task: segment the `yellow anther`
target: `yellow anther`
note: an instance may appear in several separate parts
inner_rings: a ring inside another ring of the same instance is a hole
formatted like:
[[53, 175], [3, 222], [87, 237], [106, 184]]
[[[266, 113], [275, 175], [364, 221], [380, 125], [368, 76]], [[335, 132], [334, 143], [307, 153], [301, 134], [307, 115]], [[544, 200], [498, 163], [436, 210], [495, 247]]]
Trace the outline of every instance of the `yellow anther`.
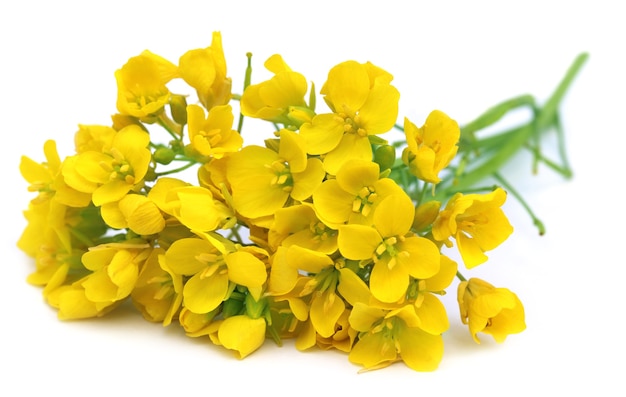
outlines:
[[288, 178], [288, 175], [286, 174], [281, 174], [283, 175], [279, 175], [277, 180], [277, 184], [282, 185], [286, 183]]
[[365, 199], [369, 196], [372, 191], [367, 187], [363, 187], [359, 190], [358, 197]]
[[394, 235], [394, 237], [390, 237], [384, 240], [384, 243], [387, 245], [395, 245], [397, 243], [397, 239]]
[[127, 184], [134, 184], [135, 182], [135, 177], [131, 175], [126, 175], [124, 179]]
[[366, 137], [368, 135], [366, 130], [362, 128], [358, 128], [357, 130], [357, 134], [362, 137]]
[[164, 298], [171, 294], [171, 292], [172, 288], [170, 286], [166, 285], [162, 285], [159, 289], [154, 295], [154, 299], [159, 300], [163, 299]]
[[364, 204], [361, 210], [361, 214], [364, 216], [368, 216], [370, 214], [372, 207], [372, 206], [368, 204]]
[[202, 263], [207, 264], [215, 263], [218, 259], [218, 255], [210, 253], [201, 253], [197, 255], [193, 258], [195, 259]]
[[128, 164], [124, 164], [119, 168], [119, 172], [124, 173], [128, 173], [130, 169], [130, 166]]
[[124, 162], [124, 157], [120, 151], [117, 148], [113, 147], [110, 152], [110, 153], [113, 157], [118, 163]]
[[361, 211], [361, 206], [362, 202], [360, 199], [356, 198], [353, 202], [352, 209], [353, 212], [357, 212], [357, 213]]

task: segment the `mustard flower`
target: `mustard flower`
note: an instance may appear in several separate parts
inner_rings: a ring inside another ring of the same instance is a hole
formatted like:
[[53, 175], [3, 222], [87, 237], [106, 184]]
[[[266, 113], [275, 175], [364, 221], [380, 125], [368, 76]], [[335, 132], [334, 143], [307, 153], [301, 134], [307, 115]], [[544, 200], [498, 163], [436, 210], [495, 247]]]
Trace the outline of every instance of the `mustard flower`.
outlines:
[[75, 149], [76, 153], [82, 153], [88, 151], [94, 151], [101, 152], [110, 150], [114, 138], [117, 133], [115, 129], [109, 126], [95, 125], [85, 125], [79, 124], [79, 130], [75, 133], [74, 138]]
[[221, 32], [213, 32], [211, 46], [206, 48], [190, 50], [180, 57], [178, 70], [184, 81], [196, 90], [199, 99], [203, 106], [209, 110], [216, 106], [224, 105], [229, 102], [231, 95], [232, 80], [227, 76], [227, 67], [222, 44]]
[[280, 144], [278, 153], [270, 149], [253, 145], [244, 147], [241, 151], [230, 156], [228, 165], [227, 176], [232, 189], [232, 196], [236, 211], [246, 218], [259, 218], [272, 215], [286, 204], [289, 198], [298, 201], [303, 201], [308, 199], [316, 188], [321, 184], [325, 174], [320, 159], [307, 157], [301, 137], [292, 131], [284, 129], [280, 131]]
[[164, 212], [174, 217], [191, 230], [204, 232], [213, 231], [222, 227], [227, 228], [236, 220], [230, 208], [220, 201], [216, 200], [210, 190], [206, 188], [192, 185], [179, 179], [162, 177], [158, 179], [148, 195], [148, 199], [152, 201]]
[[332, 228], [336, 228], [344, 223], [371, 225], [373, 220], [374, 211], [380, 202], [386, 197], [393, 194], [404, 194], [402, 188], [393, 180], [389, 178], [380, 178], [379, 166], [375, 162], [356, 159], [346, 161], [339, 170], [335, 178], [324, 181], [313, 193], [313, 204], [317, 214], [324, 223]]
[[212, 342], [217, 345], [221, 345], [230, 350], [233, 350], [237, 358], [242, 359], [249, 355], [262, 346], [265, 340], [267, 324], [265, 318], [252, 318], [245, 314], [228, 317], [229, 318], [217, 321], [212, 324], [213, 329], [217, 328], [217, 332], [210, 334]]
[[165, 251], [161, 248], [157, 248], [152, 251], [140, 271], [135, 287], [131, 293], [131, 297], [134, 304], [140, 311], [146, 320], [154, 322], [163, 322], [164, 325], [169, 325], [172, 319], [180, 308], [182, 301], [182, 292], [183, 284], [182, 277], [173, 273], [170, 269], [166, 267], [165, 261], [161, 259]]
[[350, 159], [357, 158], [371, 161], [373, 154], [368, 136], [389, 132], [397, 120], [399, 95], [397, 89], [389, 84], [392, 79], [392, 75], [369, 63], [361, 64], [354, 61], [348, 61], [331, 68], [328, 78], [321, 91], [332, 112], [316, 115], [310, 123], [304, 123], [301, 127], [301, 133], [305, 140], [308, 153], [315, 155], [324, 155], [324, 169], [330, 174], [335, 175], [343, 163]]
[[244, 115], [286, 125], [292, 125], [299, 127], [304, 121], [310, 121], [314, 112], [308, 108], [304, 98], [307, 91], [307, 82], [303, 75], [294, 71], [288, 66], [280, 55], [274, 54], [265, 63], [265, 67], [275, 74], [271, 79], [258, 84], [248, 86], [242, 96], [241, 101], [241, 110]]
[[91, 195], [87, 193], [79, 191], [67, 185], [62, 172], [65, 162], [62, 163], [58, 154], [55, 141], [49, 140], [44, 143], [44, 153], [47, 161], [43, 163], [38, 163], [23, 155], [20, 162], [20, 172], [25, 180], [30, 184], [28, 188], [29, 192], [37, 192], [38, 196], [32, 200], [36, 204], [53, 199], [64, 205], [72, 207], [84, 207], [88, 206], [91, 200]]
[[147, 172], [152, 156], [147, 146], [151, 140], [147, 132], [135, 125], [130, 125], [117, 133], [113, 139], [111, 148], [102, 152], [89, 150], [65, 159], [72, 162], [63, 167], [62, 172], [67, 184], [78, 191], [92, 194], [92, 202], [97, 206], [121, 200], [129, 191], [143, 186], [143, 179]]
[[290, 292], [296, 285], [301, 276], [300, 270], [311, 276], [300, 294], [305, 295], [312, 294], [310, 305], [310, 316], [311, 322], [316, 332], [323, 337], [330, 337], [335, 331], [335, 325], [345, 308], [344, 302], [336, 293], [336, 287], [339, 281], [339, 274], [335, 268], [334, 262], [328, 255], [294, 245], [288, 248], [280, 247], [272, 263], [268, 293], [278, 295]]
[[315, 212], [312, 206], [307, 203], [300, 205], [295, 205], [278, 209], [275, 214], [273, 223], [270, 227], [268, 233], [268, 243], [275, 250], [280, 245], [287, 247], [294, 245], [313, 250], [326, 254], [333, 254], [337, 249], [337, 231], [330, 228], [320, 221]]
[[95, 247], [87, 252], [82, 257], [82, 261], [85, 267], [93, 272], [83, 279], [80, 284], [84, 289], [86, 299], [95, 303], [110, 304], [128, 297], [134, 288], [139, 274], [139, 270], [150, 255], [151, 249], [146, 243], [111, 243]]
[[469, 330], [475, 342], [480, 343], [477, 334], [481, 332], [489, 334], [498, 342], [503, 342], [508, 335], [521, 332], [526, 328], [524, 310], [523, 306], [517, 295], [505, 288], [497, 288], [483, 280], [476, 278], [472, 278], [467, 281], [462, 281], [458, 287], [458, 300], [462, 322], [469, 325]]
[[146, 50], [138, 56], [133, 57], [120, 69], [115, 72], [118, 90], [117, 97], [117, 108], [120, 114], [132, 116], [148, 122], [161, 113], [165, 105], [169, 102], [170, 92], [166, 86], [169, 81], [178, 76], [178, 71], [176, 66], [165, 59]]
[[395, 302], [405, 298], [410, 278], [425, 279], [435, 275], [440, 269], [440, 255], [439, 250], [433, 242], [425, 238], [412, 234], [410, 230], [413, 220], [415, 208], [409, 197], [404, 193], [391, 195], [382, 200], [374, 214], [373, 226], [351, 224], [339, 226], [338, 243], [339, 249], [343, 256], [349, 259], [374, 262], [370, 277], [370, 288], [374, 297], [383, 302]]
[[460, 129], [457, 123], [441, 111], [435, 110], [429, 114], [424, 125], [419, 129], [406, 117], [404, 121], [404, 130], [408, 147], [404, 149], [402, 157], [404, 163], [408, 166], [411, 173], [421, 180], [435, 184], [440, 182], [439, 173], [450, 163], [457, 153], [458, 148], [457, 144], [460, 137]]
[[105, 204], [101, 208], [101, 214], [105, 222], [114, 229], [121, 229], [128, 228], [139, 235], [151, 235], [161, 232], [165, 227], [165, 219], [162, 213], [154, 202], [145, 196], [137, 194], [128, 194], [119, 201]]
[[57, 315], [59, 319], [66, 320], [74, 320], [101, 317], [110, 312], [121, 304], [121, 300], [113, 302], [94, 302], [87, 297], [85, 288], [79, 284], [83, 280], [80, 280], [70, 285], [64, 285], [53, 290], [47, 297], [47, 301], [50, 305], [58, 310]]
[[218, 307], [224, 300], [228, 298], [230, 282], [247, 287], [248, 291], [257, 299], [260, 298], [263, 286], [267, 278], [266, 266], [264, 262], [256, 256], [261, 250], [255, 250], [251, 248], [240, 247], [216, 235], [207, 233], [198, 233], [203, 238], [186, 238], [175, 241], [165, 253], [165, 260], [168, 268], [175, 274], [185, 276], [190, 276], [183, 288], [183, 303], [187, 309], [195, 313], [207, 313]]
[[224, 154], [238, 151], [243, 144], [243, 140], [237, 131], [232, 129], [234, 117], [232, 113], [232, 107], [228, 105], [215, 106], [209, 111], [208, 115], [205, 119], [205, 113], [202, 107], [195, 105], [189, 105], [187, 109], [188, 131], [191, 147], [204, 156], [210, 156], [216, 158], [222, 158]]
[[383, 368], [397, 361], [401, 360], [412, 369], [419, 371], [431, 371], [437, 368], [443, 356], [443, 341], [441, 335], [432, 335], [419, 328], [420, 322], [413, 305], [407, 304], [391, 310], [366, 305], [362, 303], [357, 303], [352, 310], [349, 320], [352, 327], [360, 332], [359, 337], [349, 354], [349, 360], [354, 363], [362, 365], [366, 370]]
[[72, 216], [69, 208], [53, 200], [49, 200], [39, 204], [30, 203], [24, 215], [28, 223], [17, 242], [17, 246], [28, 255], [35, 258], [36, 270], [28, 276], [27, 281], [35, 285], [47, 285], [51, 279], [57, 275], [60, 267], [65, 266], [80, 267], [80, 257], [87, 247], [80, 248], [73, 246], [71, 227], [68, 223], [68, 219]]
[[454, 237], [457, 243], [458, 249], [467, 268], [472, 268], [486, 261], [487, 257], [484, 252], [495, 248], [508, 238], [513, 229], [501, 208], [506, 199], [506, 192], [500, 188], [486, 194], [467, 194], [457, 193], [450, 200], [433, 225], [432, 233], [435, 240], [449, 244], [449, 238]]

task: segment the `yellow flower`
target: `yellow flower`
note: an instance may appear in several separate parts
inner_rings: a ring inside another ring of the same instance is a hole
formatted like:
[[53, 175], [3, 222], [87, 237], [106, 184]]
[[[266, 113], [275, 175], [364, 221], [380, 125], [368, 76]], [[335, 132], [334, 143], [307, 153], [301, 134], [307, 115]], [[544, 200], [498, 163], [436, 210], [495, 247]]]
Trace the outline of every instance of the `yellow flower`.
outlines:
[[117, 97], [117, 108], [120, 114], [132, 116], [147, 121], [159, 115], [170, 98], [170, 93], [166, 85], [172, 78], [177, 77], [178, 72], [175, 65], [161, 57], [146, 50], [138, 56], [133, 57], [120, 69], [115, 72], [118, 90]]
[[178, 179], [162, 177], [158, 179], [148, 195], [148, 198], [154, 202], [162, 211], [174, 217], [190, 229], [196, 231], [213, 231], [222, 227], [227, 228], [230, 224], [236, 220], [230, 208], [218, 200], [214, 199], [213, 195], [209, 189], [198, 186], [194, 186]]
[[93, 194], [92, 201], [97, 206], [121, 200], [131, 189], [143, 187], [143, 179], [146, 175], [152, 156], [147, 147], [150, 141], [148, 133], [136, 125], [130, 125], [117, 133], [113, 139], [111, 147], [102, 152], [89, 150], [65, 159], [70, 162], [63, 167], [62, 172], [68, 185], [79, 191]]
[[103, 218], [108, 225], [116, 229], [121, 229], [128, 228], [139, 235], [151, 235], [161, 232], [165, 227], [165, 218], [155, 203], [147, 197], [139, 194], [128, 194], [118, 202], [114, 202], [105, 204], [101, 207], [101, 213]]
[[76, 153], [82, 153], [88, 151], [94, 151], [101, 152], [110, 150], [114, 138], [117, 133], [115, 129], [108, 126], [96, 125], [79, 125], [79, 129], [74, 136], [74, 140]]
[[86, 299], [95, 303], [110, 304], [126, 298], [134, 288], [139, 274], [139, 270], [149, 256], [151, 251], [147, 244], [112, 243], [95, 247], [82, 256], [82, 261], [85, 267], [93, 272], [85, 278], [80, 284], [84, 289]]
[[278, 153], [270, 149], [252, 145], [245, 148], [229, 157], [227, 176], [232, 188], [232, 194], [235, 210], [245, 217], [253, 219], [271, 215], [285, 204], [289, 198], [299, 201], [303, 201], [309, 198], [315, 189], [321, 184], [325, 174], [320, 160], [315, 158], [307, 158], [301, 137], [292, 131], [284, 129], [280, 131], [280, 144]]
[[458, 150], [457, 144], [460, 137], [460, 129], [457, 123], [441, 111], [435, 110], [429, 114], [424, 125], [419, 129], [406, 117], [404, 121], [404, 130], [408, 147], [404, 149], [402, 157], [404, 163], [408, 166], [411, 173], [420, 179], [435, 184], [440, 182], [439, 173], [452, 161]]
[[443, 341], [441, 335], [433, 335], [419, 328], [420, 321], [412, 304], [408, 304], [392, 309], [385, 309], [371, 306], [361, 303], [357, 303], [352, 310], [349, 319], [351, 326], [360, 332], [358, 340], [350, 352], [349, 360], [354, 363], [362, 365], [368, 370], [383, 368], [401, 359], [408, 366], [417, 371], [431, 371], [436, 369], [443, 356]]
[[413, 220], [415, 208], [409, 197], [405, 193], [391, 195], [382, 200], [374, 214], [373, 226], [359, 225], [343, 225], [339, 227], [338, 242], [339, 250], [345, 258], [364, 261], [373, 260], [374, 264], [370, 275], [370, 288], [374, 297], [383, 302], [395, 302], [401, 300], [406, 294], [411, 277], [419, 279], [426, 279], [436, 274], [440, 268], [440, 256], [439, 249], [431, 240], [409, 233]]
[[[305, 121], [309, 121], [313, 115], [313, 111], [308, 108], [304, 98], [307, 91], [307, 82], [302, 74], [292, 71], [279, 54], [270, 57], [265, 63], [265, 67], [275, 74], [271, 79], [258, 84], [248, 86], [241, 98], [241, 112], [246, 116], [298, 127]], [[304, 115], [304, 119], [299, 115]]]
[[399, 93], [396, 88], [389, 84], [392, 79], [391, 75], [370, 63], [360, 64], [354, 61], [348, 61], [331, 68], [328, 78], [321, 91], [333, 113], [320, 114], [314, 117], [310, 123], [306, 123], [301, 126], [301, 133], [305, 140], [308, 153], [315, 155], [324, 155], [324, 169], [330, 174], [335, 175], [343, 163], [354, 158], [371, 161], [373, 153], [368, 137], [389, 131], [397, 120]]
[[267, 325], [264, 318], [252, 318], [244, 314], [240, 315], [236, 315], [214, 323], [213, 326], [217, 328], [217, 332], [210, 336], [214, 344], [221, 345], [235, 352], [237, 358], [242, 359], [249, 355], [261, 347], [265, 340], [266, 330]]
[[287, 247], [295, 245], [330, 255], [337, 250], [337, 231], [329, 228], [319, 220], [312, 206], [304, 202], [303, 204], [282, 208], [276, 211], [273, 224], [270, 227], [268, 234], [268, 243], [275, 251], [279, 245]]
[[505, 288], [496, 288], [492, 285], [478, 278], [472, 278], [467, 281], [461, 282], [458, 287], [458, 300], [461, 318], [464, 324], [468, 324], [470, 333], [476, 342], [480, 343], [476, 333], [482, 332], [489, 334], [498, 342], [503, 342], [508, 335], [522, 332], [526, 327], [524, 309], [520, 299], [512, 292]]
[[186, 308], [195, 313], [201, 314], [210, 312], [219, 306], [228, 296], [233, 291], [229, 289], [230, 282], [247, 287], [251, 295], [257, 300], [262, 292], [262, 288], [267, 278], [266, 267], [265, 263], [254, 255], [258, 252], [252, 248], [239, 247], [229, 241], [214, 234], [204, 233], [198, 233], [203, 238], [185, 238], [175, 241], [164, 254], [167, 267], [176, 275], [190, 276], [183, 288], [183, 303]]
[[69, 285], [65, 285], [58, 288], [51, 292], [47, 297], [47, 302], [53, 307], [58, 309], [57, 315], [60, 320], [72, 320], [101, 317], [108, 313], [118, 306], [123, 301], [107, 302], [94, 302], [87, 298], [85, 288], [80, 285], [81, 280]]
[[181, 275], [174, 275], [172, 271], [167, 268], [164, 260], [160, 260], [165, 252], [161, 247], [153, 250], [140, 271], [135, 287], [131, 293], [131, 297], [134, 304], [141, 312], [144, 318], [149, 321], [156, 322], [163, 322], [163, 325], [169, 325], [172, 319], [179, 309], [182, 302], [182, 292], [183, 284]]
[[484, 262], [488, 259], [484, 252], [495, 248], [508, 238], [513, 229], [501, 208], [506, 199], [506, 192], [500, 188], [486, 194], [471, 194], [465, 195], [458, 193], [450, 199], [445, 208], [434, 222], [432, 232], [434, 238], [438, 241], [450, 244], [448, 240], [451, 236], [455, 238], [462, 258], [467, 268], [472, 268]]
[[345, 223], [371, 225], [375, 209], [384, 198], [393, 194], [403, 194], [404, 192], [395, 181], [389, 178], [380, 178], [379, 164], [369, 161], [354, 159], [344, 163], [337, 173], [336, 178], [326, 180], [314, 191], [313, 196], [314, 207], [320, 219], [331, 228], [336, 228]]
[[237, 131], [232, 129], [234, 117], [232, 113], [232, 109], [230, 105], [215, 106], [209, 111], [208, 115], [205, 119], [205, 113], [202, 107], [195, 105], [189, 105], [187, 108], [188, 132], [191, 146], [199, 153], [204, 156], [211, 156], [215, 158], [222, 158], [224, 154], [238, 151], [243, 144], [243, 140]]
[[44, 152], [46, 159], [46, 163], [38, 163], [23, 155], [20, 164], [20, 171], [23, 177], [31, 185], [27, 188], [31, 192], [37, 192], [38, 196], [31, 201], [35, 204], [39, 204], [48, 200], [53, 199], [64, 205], [72, 207], [84, 207], [88, 206], [91, 200], [91, 195], [77, 190], [67, 185], [62, 172], [62, 168], [67, 166], [64, 161], [62, 164], [56, 148], [56, 142], [52, 140], [47, 140], [44, 145]]
[[191, 87], [195, 88], [199, 99], [203, 106], [209, 110], [216, 106], [227, 104], [230, 101], [232, 81], [227, 75], [227, 68], [222, 45], [221, 32], [213, 32], [212, 41], [211, 46], [206, 48], [191, 50], [182, 55], [179, 60], [179, 71], [180, 75]]

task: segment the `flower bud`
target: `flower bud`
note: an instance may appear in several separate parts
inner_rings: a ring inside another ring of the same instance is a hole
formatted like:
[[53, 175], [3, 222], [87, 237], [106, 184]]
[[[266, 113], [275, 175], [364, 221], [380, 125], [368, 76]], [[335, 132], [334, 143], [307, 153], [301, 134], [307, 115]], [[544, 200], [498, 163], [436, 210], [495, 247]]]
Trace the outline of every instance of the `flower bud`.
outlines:
[[170, 107], [173, 120], [178, 124], [183, 125], [187, 123], [187, 104], [185, 96], [181, 95], [172, 95], [170, 99]]
[[153, 157], [156, 162], [160, 164], [166, 165], [170, 164], [173, 160], [175, 156], [175, 154], [173, 150], [169, 148], [165, 147], [160, 147], [153, 153]]
[[413, 223], [412, 228], [418, 232], [423, 231], [430, 227], [438, 216], [441, 205], [440, 201], [430, 201], [425, 203], [418, 206], [416, 210]]
[[503, 342], [509, 334], [513, 334], [521, 332], [526, 328], [525, 321], [524, 307], [518, 297], [512, 292], [505, 288], [497, 288], [483, 280], [476, 278], [472, 278], [459, 284], [457, 297], [459, 305], [462, 322], [469, 325], [470, 332], [474, 340], [480, 343], [476, 333], [480, 332], [491, 334], [497, 342]]
[[395, 161], [396, 155], [394, 146], [388, 145], [380, 145], [376, 150], [374, 154], [374, 161], [380, 166], [381, 172], [392, 167]]

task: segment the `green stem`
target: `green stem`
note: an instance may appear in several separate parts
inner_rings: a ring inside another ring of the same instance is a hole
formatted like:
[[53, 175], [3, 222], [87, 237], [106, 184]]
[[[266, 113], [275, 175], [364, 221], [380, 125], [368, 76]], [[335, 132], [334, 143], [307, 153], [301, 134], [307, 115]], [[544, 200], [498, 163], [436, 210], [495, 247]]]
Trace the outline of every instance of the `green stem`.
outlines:
[[157, 173], [154, 174], [158, 177], [161, 177], [181, 172], [197, 164], [198, 163], [194, 161], [190, 161], [189, 163], [181, 167], [174, 169]]
[[[247, 61], [247, 65], [245, 73], [244, 82], [243, 92], [245, 92], [246, 88], [250, 85], [251, 81], [251, 77], [252, 69], [251, 63], [252, 53], [248, 52], [247, 54], [246, 52]], [[243, 113], [241, 111], [241, 101], [240, 103], [240, 109], [238, 123], [237, 131], [241, 134], [243, 125], [244, 117]]]
[[463, 282], [467, 281], [465, 277], [458, 271], [457, 270], [456, 276], [459, 280]]
[[510, 193], [517, 199], [527, 212], [530, 216], [533, 221], [533, 223], [538, 229], [540, 235], [544, 235], [546, 230], [544, 225], [542, 221], [537, 217], [528, 204], [516, 190], [498, 173], [494, 173], [494, 178]]

